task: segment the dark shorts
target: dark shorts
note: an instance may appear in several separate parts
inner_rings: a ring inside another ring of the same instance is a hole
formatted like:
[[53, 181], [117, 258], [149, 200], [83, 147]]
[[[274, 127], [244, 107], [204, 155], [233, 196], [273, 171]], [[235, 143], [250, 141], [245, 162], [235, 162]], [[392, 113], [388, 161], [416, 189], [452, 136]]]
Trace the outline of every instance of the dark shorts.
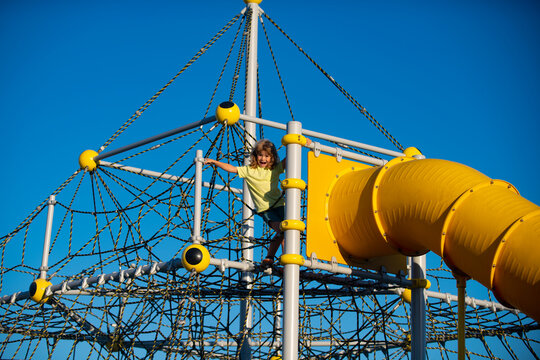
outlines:
[[285, 216], [284, 213], [284, 206], [278, 206], [256, 214], [262, 217], [266, 223], [273, 222], [279, 222], [283, 221]]

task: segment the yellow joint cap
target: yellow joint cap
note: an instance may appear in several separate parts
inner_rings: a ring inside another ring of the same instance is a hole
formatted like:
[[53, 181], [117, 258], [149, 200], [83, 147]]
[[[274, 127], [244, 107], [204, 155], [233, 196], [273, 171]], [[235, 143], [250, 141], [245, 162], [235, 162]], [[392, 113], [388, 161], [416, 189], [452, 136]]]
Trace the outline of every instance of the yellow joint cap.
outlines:
[[281, 230], [285, 231], [288, 230], [297, 230], [302, 232], [304, 231], [306, 226], [305, 223], [299, 220], [285, 220], [281, 222], [280, 226]]
[[230, 101], [225, 101], [220, 104], [217, 108], [215, 114], [217, 121], [222, 124], [233, 125], [239, 120], [240, 116], [240, 110], [238, 106], [234, 103]]
[[404, 154], [408, 157], [412, 157], [418, 155], [422, 155], [422, 153], [415, 147], [409, 147], [404, 150]]
[[402, 292], [401, 296], [402, 300], [409, 304], [411, 303], [412, 299], [412, 291], [410, 289], [406, 289]]
[[182, 257], [182, 264], [186, 270], [190, 271], [194, 270], [199, 273], [205, 270], [209, 266], [210, 262], [210, 254], [207, 249], [203, 246], [199, 244], [192, 244], [186, 248], [183, 252]]
[[95, 161], [92, 159], [98, 155], [97, 151], [91, 150], [85, 150], [80, 154], [79, 158], [79, 162], [80, 168], [84, 170], [87, 167], [88, 171], [92, 171], [96, 169], [99, 163], [99, 161]]
[[283, 136], [282, 141], [281, 141], [283, 145], [296, 144], [300, 144], [298, 145], [305, 146], [307, 143], [307, 138], [300, 134], [287, 134]]
[[244, 0], [244, 3], [248, 4], [251, 3], [259, 4], [263, 1], [261, 0]]
[[293, 188], [300, 189], [301, 191], [305, 190], [306, 186], [306, 184], [302, 179], [292, 178], [286, 178], [288, 179], [284, 179], [281, 183], [283, 189], [288, 189]]
[[417, 288], [422, 288], [429, 289], [431, 286], [431, 284], [429, 280], [420, 278], [421, 279], [411, 279], [412, 283], [411, 287], [412, 289]]
[[44, 279], [39, 278], [32, 282], [29, 288], [29, 290], [30, 298], [36, 302], [42, 304], [48, 301], [48, 297], [44, 297], [45, 291], [52, 283]]
[[302, 255], [296, 254], [283, 254], [280, 258], [280, 263], [283, 265], [290, 264], [294, 264], [302, 266], [304, 264], [305, 260]]

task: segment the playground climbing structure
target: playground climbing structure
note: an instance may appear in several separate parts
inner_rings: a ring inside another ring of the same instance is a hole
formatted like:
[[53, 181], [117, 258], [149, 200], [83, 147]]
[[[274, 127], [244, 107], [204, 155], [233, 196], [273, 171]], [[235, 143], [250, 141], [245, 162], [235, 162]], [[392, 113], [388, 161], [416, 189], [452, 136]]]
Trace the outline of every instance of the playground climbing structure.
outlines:
[[[424, 156], [414, 148], [404, 148], [383, 126], [260, 8], [257, 1], [247, 1], [247, 8], [232, 18], [178, 73], [132, 115], [101, 147], [81, 152], [75, 172], [17, 226], [1, 237], [0, 358], [177, 359], [248, 359], [441, 358], [465, 357], [483, 359], [538, 357], [540, 335], [537, 314], [503, 291], [496, 288], [496, 295], [509, 300], [503, 306], [490, 291], [471, 280], [466, 285], [475, 296], [465, 297], [465, 281], [471, 274], [453, 260], [450, 268], [438, 248], [392, 246], [364, 259], [361, 251], [349, 259], [358, 237], [346, 235], [344, 243], [339, 244], [346, 221], [357, 207], [331, 197], [330, 187], [349, 202], [356, 199], [336, 183], [354, 167], [381, 172], [393, 162], [422, 163]], [[315, 66], [358, 112], [358, 117], [370, 121], [396, 149], [385, 149], [311, 130], [293, 115], [292, 106], [270, 42], [269, 24]], [[273, 232], [255, 218], [247, 189], [238, 177], [202, 165], [207, 157], [241, 166], [255, 141], [264, 137], [283, 140], [279, 152], [287, 157], [287, 171], [283, 184], [287, 205], [285, 224], [286, 240], [281, 262], [268, 269], [259, 265]], [[180, 127], [121, 146], [115, 146], [137, 121], [145, 121], [146, 110], [201, 57], [207, 53], [218, 40], [230, 39], [223, 67], [217, 71], [218, 82], [199, 118], [186, 120]], [[262, 68], [257, 67], [258, 38], [265, 39], [290, 117], [286, 122], [263, 112]], [[304, 171], [308, 156], [339, 164], [324, 187], [318, 177]], [[330, 220], [331, 237], [313, 240], [313, 229]], [[515, 218], [526, 222], [538, 215], [534, 204], [526, 203], [527, 211]], [[319, 196], [328, 207], [312, 208]], [[314, 141], [306, 150], [305, 136]], [[531, 292], [539, 291], [532, 283]], [[376, 236], [391, 237], [383, 232]]]

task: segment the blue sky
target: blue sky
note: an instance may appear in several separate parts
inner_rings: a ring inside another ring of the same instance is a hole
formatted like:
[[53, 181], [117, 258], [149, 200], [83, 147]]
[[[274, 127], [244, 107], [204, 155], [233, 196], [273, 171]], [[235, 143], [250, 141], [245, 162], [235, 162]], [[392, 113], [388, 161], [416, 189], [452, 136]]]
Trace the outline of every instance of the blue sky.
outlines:
[[[540, 203], [538, 180], [540, 75], [539, 71], [540, 3], [532, 1], [440, 1], [387, 2], [345, 1], [338, 2], [264, 0], [261, 6], [276, 22], [405, 146], [418, 146], [428, 157], [448, 159], [466, 164], [492, 177], [510, 181], [529, 200]], [[1, 209], [3, 234], [10, 230], [77, 168], [77, 156], [87, 148], [96, 149], [187, 62], [223, 25], [243, 8], [243, 1], [194, 2], [95, 1], [90, 4], [78, 1], [4, 1], [0, 3], [0, 118], [0, 135], [4, 149], [2, 185], [4, 205]], [[282, 40], [273, 45], [295, 115], [308, 129], [325, 132], [366, 143], [392, 148], [322, 76], [274, 31], [273, 37]], [[222, 62], [221, 57], [211, 70], [191, 73], [202, 92], [183, 91], [179, 107], [194, 114], [184, 120], [191, 123], [203, 114]], [[172, 128], [166, 123], [152, 126], [131, 135], [133, 140]], [[193, 99], [205, 99], [197, 107]], [[341, 106], [350, 112], [341, 114]]]
[[[540, 204], [539, 170], [540, 94], [540, 3], [535, 1], [344, 1], [337, 2], [264, 0], [261, 6], [295, 41], [369, 111], [402, 145], [419, 147], [427, 157], [451, 160], [468, 165], [491, 177], [509, 181], [529, 200]], [[0, 4], [0, 135], [3, 148], [1, 234], [9, 232], [78, 168], [78, 156], [85, 149], [97, 149], [143, 104], [167, 82], [223, 25], [245, 6], [241, 0], [212, 1], [93, 1], [22, 1], [4, 0]], [[392, 144], [376, 131], [299, 52], [291, 46], [265, 21], [295, 117], [305, 128], [392, 149]], [[223, 62], [223, 52], [229, 40], [224, 45], [217, 45], [178, 80], [153, 106], [148, 118], [142, 118], [112, 145], [111, 149], [202, 118]], [[262, 88], [264, 109], [270, 120], [285, 122], [291, 119], [275, 82]], [[261, 71], [272, 68], [261, 60]], [[226, 91], [218, 101], [226, 99]]]

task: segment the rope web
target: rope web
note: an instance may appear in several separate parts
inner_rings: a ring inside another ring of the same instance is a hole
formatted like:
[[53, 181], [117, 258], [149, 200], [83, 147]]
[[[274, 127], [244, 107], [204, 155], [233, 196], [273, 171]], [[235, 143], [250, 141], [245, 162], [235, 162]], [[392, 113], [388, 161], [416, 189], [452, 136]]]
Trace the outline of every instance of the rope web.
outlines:
[[[204, 155], [241, 166], [246, 153], [247, 136], [241, 124], [227, 126], [211, 123], [145, 148], [114, 162], [103, 162], [95, 171], [77, 170], [55, 192], [54, 217], [47, 277], [57, 289], [42, 305], [27, 298], [26, 289], [40, 273], [42, 242], [48, 206], [47, 198], [16, 228], [0, 238], [0, 307], [0, 358], [38, 359], [237, 359], [242, 347], [249, 343], [252, 359], [267, 359], [280, 354], [282, 331], [282, 267], [278, 264], [270, 270], [262, 270], [257, 264], [264, 256], [273, 232], [256, 219], [256, 235], [248, 244], [254, 251], [254, 262], [243, 257], [241, 180], [236, 176], [204, 166], [201, 227], [204, 245], [221, 265], [211, 266], [202, 273], [189, 272], [181, 266], [182, 250], [192, 242], [194, 210], [194, 179], [196, 150], [203, 149]], [[410, 358], [410, 307], [399, 296], [404, 289], [366, 277], [346, 276], [326, 271], [301, 268], [300, 301], [299, 357], [307, 359]], [[518, 312], [503, 307], [473, 305], [466, 308], [467, 358], [500, 359], [539, 358], [539, 326], [535, 321]], [[448, 293], [455, 294], [455, 285], [450, 270], [434, 255], [428, 255], [428, 273], [434, 293], [446, 294], [446, 300], [428, 296], [426, 327], [429, 359], [454, 358], [457, 351], [457, 304]], [[164, 87], [136, 112], [100, 149], [107, 147], [190, 65], [241, 18], [238, 28], [205, 113], [211, 109], [233, 49], [239, 48], [226, 97], [240, 99], [244, 97], [236, 87], [246, 54], [249, 31], [246, 14], [236, 16]], [[247, 284], [241, 271], [229, 266], [228, 262], [242, 263], [250, 269], [253, 279]], [[474, 287], [467, 288], [478, 298], [495, 302], [490, 293]], [[242, 308], [249, 301], [253, 327], [246, 329]], [[307, 195], [303, 193], [302, 217], [305, 221]], [[159, 157], [166, 165], [155, 169], [154, 164]], [[301, 254], [305, 254], [305, 238], [302, 234]], [[365, 152], [347, 145], [346, 150]], [[286, 94], [285, 98], [292, 117], [292, 109]]]

